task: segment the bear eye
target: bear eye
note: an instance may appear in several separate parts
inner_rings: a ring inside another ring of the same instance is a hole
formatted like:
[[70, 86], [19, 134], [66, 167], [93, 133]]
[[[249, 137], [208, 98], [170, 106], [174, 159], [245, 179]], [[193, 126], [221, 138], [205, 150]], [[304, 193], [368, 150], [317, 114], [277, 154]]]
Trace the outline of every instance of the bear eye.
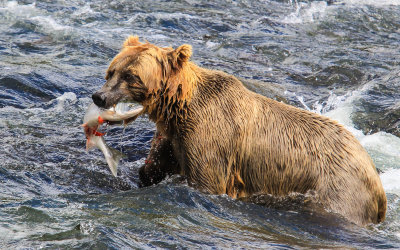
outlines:
[[129, 83], [137, 82], [139, 78], [136, 76], [130, 73], [124, 73], [122, 77], [124, 81], [127, 81]]
[[106, 75], [105, 79], [107, 80], [111, 78], [112, 78], [112, 77], [114, 74], [115, 70], [109, 70]]

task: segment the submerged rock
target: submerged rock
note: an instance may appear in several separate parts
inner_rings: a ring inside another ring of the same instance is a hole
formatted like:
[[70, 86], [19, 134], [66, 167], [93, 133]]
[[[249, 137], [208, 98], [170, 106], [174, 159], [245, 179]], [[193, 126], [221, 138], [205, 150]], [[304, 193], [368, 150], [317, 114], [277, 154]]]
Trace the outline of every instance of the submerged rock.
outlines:
[[400, 70], [391, 73], [383, 77], [372, 80], [370, 83], [372, 87], [367, 90], [358, 101], [354, 102], [354, 110], [352, 118], [354, 123], [357, 128], [362, 130], [366, 134], [370, 134], [382, 131], [393, 134], [394, 135], [400, 137], [400, 91], [399, 93], [400, 85]]

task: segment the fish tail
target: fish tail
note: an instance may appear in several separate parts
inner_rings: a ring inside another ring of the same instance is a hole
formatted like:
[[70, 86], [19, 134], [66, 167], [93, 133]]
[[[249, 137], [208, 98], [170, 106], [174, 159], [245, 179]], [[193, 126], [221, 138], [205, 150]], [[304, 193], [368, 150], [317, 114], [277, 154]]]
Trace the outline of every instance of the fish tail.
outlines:
[[109, 153], [105, 156], [107, 163], [114, 177], [117, 177], [117, 170], [118, 164], [121, 158], [123, 158], [125, 155], [119, 151], [112, 148], [108, 148]]

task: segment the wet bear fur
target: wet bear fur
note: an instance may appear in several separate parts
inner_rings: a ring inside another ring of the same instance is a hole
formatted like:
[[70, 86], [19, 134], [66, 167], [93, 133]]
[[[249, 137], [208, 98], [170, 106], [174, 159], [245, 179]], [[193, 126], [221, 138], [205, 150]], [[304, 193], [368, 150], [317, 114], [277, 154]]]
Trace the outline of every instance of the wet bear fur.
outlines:
[[376, 169], [370, 157], [354, 136], [341, 125], [329, 118], [270, 99], [249, 90], [235, 77], [220, 71], [201, 68], [190, 61], [192, 50], [190, 45], [183, 45], [175, 49], [158, 47], [152, 44], [139, 42], [138, 37], [131, 36], [125, 42], [121, 51], [112, 61], [107, 71], [106, 82], [102, 88], [92, 96], [97, 105], [107, 108], [125, 99], [141, 103], [144, 107], [144, 112], [156, 125], [157, 130], [146, 163], [139, 171], [141, 183], [145, 186], [156, 184], [169, 175], [178, 174], [186, 177], [189, 184], [205, 192], [213, 194], [226, 194], [234, 198], [246, 198], [260, 193], [280, 197], [296, 194], [307, 194], [311, 192], [313, 201], [328, 211], [339, 214], [359, 225], [382, 222], [385, 218], [386, 208], [386, 196]]

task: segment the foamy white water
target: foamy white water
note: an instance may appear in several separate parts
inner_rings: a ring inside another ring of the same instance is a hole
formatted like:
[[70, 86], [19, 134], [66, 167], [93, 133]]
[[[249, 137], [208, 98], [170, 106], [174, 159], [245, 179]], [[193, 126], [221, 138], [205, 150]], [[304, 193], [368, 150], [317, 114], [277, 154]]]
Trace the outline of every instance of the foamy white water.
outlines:
[[359, 6], [361, 5], [365, 5], [380, 6], [378, 7], [385, 6], [389, 6], [391, 5], [396, 6], [400, 5], [400, 1], [398, 0], [345, 0], [340, 3], [343, 3], [351, 5], [355, 5]]
[[309, 3], [306, 3], [295, 1], [291, 3], [296, 9], [282, 20], [283, 23], [292, 24], [307, 23], [311, 23], [324, 17], [326, 13], [326, 10], [328, 6], [326, 2], [322, 1], [318, 1]]
[[400, 169], [388, 169], [388, 170], [380, 175], [384, 188], [387, 193], [393, 193], [399, 195], [400, 195], [400, 173]]
[[355, 8], [368, 5], [369, 6], [383, 7], [392, 6], [400, 6], [400, 0], [344, 0], [340, 2], [335, 2], [331, 5], [328, 5], [328, 1], [322, 1], [304, 2], [296, 0], [291, 0], [289, 3], [296, 9], [281, 20], [282, 23], [291, 24], [312, 23], [319, 20], [324, 19], [328, 13], [330, 9], [334, 9], [342, 5], [346, 5], [350, 7]]

